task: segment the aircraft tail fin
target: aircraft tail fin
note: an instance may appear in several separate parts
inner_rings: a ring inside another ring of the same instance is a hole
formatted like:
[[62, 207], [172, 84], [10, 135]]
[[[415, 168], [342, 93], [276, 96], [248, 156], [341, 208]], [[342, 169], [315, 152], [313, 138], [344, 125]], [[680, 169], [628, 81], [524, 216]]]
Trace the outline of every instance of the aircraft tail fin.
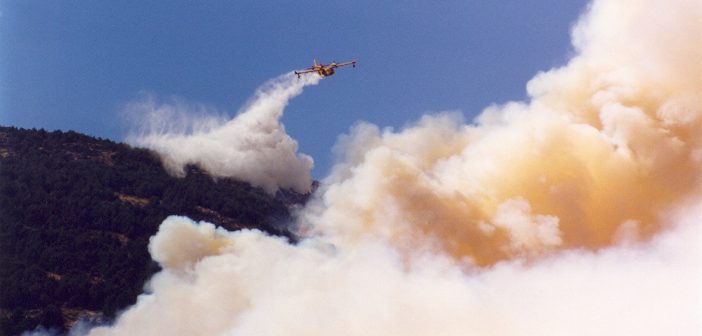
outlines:
[[315, 67], [319, 65], [316, 59], [313, 59], [313, 64]]

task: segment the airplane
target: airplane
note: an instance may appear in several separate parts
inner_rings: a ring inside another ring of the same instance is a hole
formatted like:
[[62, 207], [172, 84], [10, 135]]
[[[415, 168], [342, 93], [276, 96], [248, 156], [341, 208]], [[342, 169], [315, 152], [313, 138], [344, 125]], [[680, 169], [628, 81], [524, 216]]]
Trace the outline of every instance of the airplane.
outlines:
[[352, 65], [355, 69], [356, 63], [356, 59], [348, 62], [340, 63], [333, 62], [327, 65], [319, 64], [315, 58], [313, 61], [313, 66], [304, 69], [299, 71], [294, 72], [299, 79], [302, 74], [310, 73], [314, 72], [323, 77], [332, 76], [335, 72], [334, 68], [344, 67], [342, 66]]

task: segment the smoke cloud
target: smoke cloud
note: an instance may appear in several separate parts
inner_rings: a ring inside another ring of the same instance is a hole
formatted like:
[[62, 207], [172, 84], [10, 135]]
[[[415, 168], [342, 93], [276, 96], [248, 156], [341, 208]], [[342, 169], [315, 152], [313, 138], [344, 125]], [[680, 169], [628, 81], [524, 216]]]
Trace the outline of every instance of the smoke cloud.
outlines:
[[[418, 253], [408, 260], [387, 244], [371, 240], [360, 242], [352, 249], [335, 249], [314, 238], [295, 246], [256, 231], [227, 232], [207, 223], [195, 223], [184, 217], [171, 217], [164, 222], [151, 245], [152, 252], [165, 268], [150, 281], [151, 294], [141, 295], [137, 304], [125, 313], [114, 327], [93, 329], [91, 335], [374, 335], [522, 335], [605, 335], [622, 334], [655, 335], [667, 334], [690, 335], [699, 330], [699, 296], [692, 295], [700, 280], [699, 222], [702, 218], [702, 208], [698, 207], [679, 220], [676, 234], [662, 234], [649, 243], [604, 249], [597, 252], [575, 250], [531, 264], [516, 259], [490, 268], [466, 271], [453, 259], [430, 253]], [[197, 251], [184, 259], [183, 250]]]
[[624, 229], [646, 240], [666, 226], [659, 213], [700, 191], [702, 108], [702, 5], [697, 1], [631, 1], [595, 1], [574, 29], [573, 40], [578, 54], [566, 66], [536, 75], [527, 85], [531, 100], [527, 103], [514, 102], [487, 108], [476, 120], [477, 125], [466, 125], [459, 114], [425, 116], [416, 125], [397, 131], [360, 123], [337, 147], [342, 159], [324, 185], [323, 196], [305, 214], [312, 228], [329, 235], [338, 244], [364, 236], [381, 236], [397, 245], [411, 249], [430, 238], [455, 257], [467, 257], [481, 266], [512, 258], [547, 254], [555, 250], [575, 248], [596, 249], [612, 245]]
[[175, 175], [185, 175], [184, 166], [195, 163], [216, 177], [233, 177], [263, 188], [269, 193], [275, 193], [279, 188], [290, 189], [303, 193], [309, 192], [311, 187], [312, 157], [298, 153], [298, 143], [286, 133], [280, 119], [289, 100], [300, 94], [305, 86], [317, 84], [320, 78], [316, 76], [305, 76], [299, 79], [291, 73], [270, 81], [258, 89], [254, 97], [233, 119], [229, 120], [204, 106], [176, 100], [169, 103], [158, 104], [151, 96], [126, 106], [126, 113], [137, 120], [139, 130], [127, 138], [127, 142], [135, 146], [148, 148], [158, 152], [166, 168]]
[[[228, 232], [209, 223], [196, 223], [184, 217], [168, 217], [150, 243], [150, 253], [162, 266], [136, 304], [122, 314], [113, 326], [92, 329], [90, 335], [631, 335], [698, 335], [702, 330], [702, 205], [701, 192], [702, 143], [702, 3], [695, 0], [656, 1], [652, 0], [595, 0], [572, 31], [577, 55], [565, 66], [539, 74], [527, 84], [530, 101], [490, 106], [470, 125], [456, 112], [425, 117], [399, 132], [360, 122], [334, 148], [340, 160], [309, 205], [299, 213], [299, 226], [306, 239], [295, 245], [257, 231]], [[285, 99], [277, 100], [281, 112]]]

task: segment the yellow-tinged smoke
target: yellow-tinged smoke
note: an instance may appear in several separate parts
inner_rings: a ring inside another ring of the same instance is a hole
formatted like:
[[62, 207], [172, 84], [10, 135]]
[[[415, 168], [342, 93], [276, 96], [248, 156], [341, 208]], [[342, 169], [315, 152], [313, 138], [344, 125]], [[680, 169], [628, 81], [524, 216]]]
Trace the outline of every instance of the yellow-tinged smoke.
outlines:
[[361, 124], [341, 143], [342, 162], [328, 179], [321, 201], [307, 213], [308, 222], [324, 233], [332, 233], [337, 242], [353, 240], [366, 235], [383, 236], [402, 246], [414, 247], [430, 238], [457, 257], [468, 257], [482, 265], [517, 256], [529, 256], [560, 249], [604, 247], [623, 239], [649, 238], [664, 225], [659, 219], [660, 212], [700, 191], [702, 115], [702, 3], [696, 1], [657, 2], [653, 1], [596, 1], [574, 30], [574, 41], [579, 54], [564, 67], [540, 74], [527, 84], [532, 101], [489, 107], [470, 127], [454, 114], [426, 117], [415, 125], [398, 132]]
[[470, 126], [456, 112], [427, 117], [401, 131], [381, 130], [370, 124], [359, 124], [337, 144], [340, 160], [313, 200], [300, 214], [300, 228], [309, 235], [297, 245], [254, 231], [230, 232], [181, 217], [168, 218], [150, 243], [150, 253], [163, 267], [134, 306], [125, 311], [112, 326], [92, 329], [89, 335], [443, 335], [699, 335], [702, 331], [702, 199], [701, 195], [702, 135], [702, 3], [698, 0], [595, 0], [572, 34], [578, 54], [564, 67], [539, 74], [528, 85], [531, 101], [490, 107]]

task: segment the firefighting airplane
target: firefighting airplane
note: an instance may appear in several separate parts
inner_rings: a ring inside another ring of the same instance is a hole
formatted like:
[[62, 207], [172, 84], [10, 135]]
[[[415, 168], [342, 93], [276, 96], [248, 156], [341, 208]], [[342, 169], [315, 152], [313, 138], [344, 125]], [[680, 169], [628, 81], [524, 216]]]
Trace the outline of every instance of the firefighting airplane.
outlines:
[[313, 66], [304, 69], [299, 71], [294, 72], [298, 78], [303, 74], [315, 72], [322, 77], [327, 77], [333, 75], [335, 72], [334, 68], [344, 67], [342, 66], [352, 65], [355, 69], [356, 63], [356, 59], [348, 62], [340, 63], [333, 62], [327, 65], [317, 63], [316, 58], [313, 62]]

